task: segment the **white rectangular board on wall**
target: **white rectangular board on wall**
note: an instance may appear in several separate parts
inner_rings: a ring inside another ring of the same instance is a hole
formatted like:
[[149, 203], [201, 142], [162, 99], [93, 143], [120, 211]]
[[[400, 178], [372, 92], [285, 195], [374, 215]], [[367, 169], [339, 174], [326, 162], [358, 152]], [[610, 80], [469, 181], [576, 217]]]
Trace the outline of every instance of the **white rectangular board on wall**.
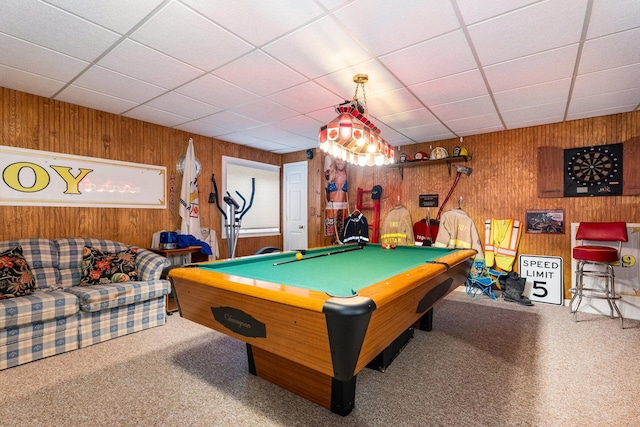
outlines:
[[[622, 243], [621, 254], [621, 262], [614, 267], [615, 281], [615, 291], [622, 297], [617, 303], [624, 318], [640, 320], [640, 266], [638, 262], [640, 255], [640, 223], [627, 223], [628, 241]], [[580, 312], [603, 314], [609, 316], [610, 310], [607, 301], [603, 299], [589, 298], [585, 297], [580, 306]], [[571, 244], [572, 250], [578, 243], [575, 237], [579, 223], [571, 223]], [[571, 286], [575, 287], [576, 262], [572, 259], [571, 266]], [[585, 241], [585, 244], [604, 244], [601, 242]], [[618, 247], [615, 243], [609, 245]]]
[[142, 164], [14, 147], [0, 146], [0, 205], [21, 206], [62, 206], [108, 208], [139, 208], [166, 209], [166, 167]]

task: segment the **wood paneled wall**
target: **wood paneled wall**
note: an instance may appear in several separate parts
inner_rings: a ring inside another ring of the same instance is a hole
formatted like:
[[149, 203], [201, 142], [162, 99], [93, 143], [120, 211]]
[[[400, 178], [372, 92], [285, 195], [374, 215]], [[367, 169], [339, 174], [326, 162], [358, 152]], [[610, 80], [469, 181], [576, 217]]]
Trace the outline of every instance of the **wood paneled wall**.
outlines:
[[[584, 221], [615, 221], [640, 222], [640, 196], [628, 196], [573, 198], [537, 198], [537, 147], [548, 146], [568, 148], [623, 142], [640, 135], [640, 112], [613, 115], [466, 137], [462, 142], [456, 139], [400, 147], [400, 151], [412, 156], [419, 151], [429, 152], [437, 146], [443, 146], [451, 153], [455, 146], [467, 147], [473, 158], [464, 165], [474, 169], [469, 177], [463, 174], [445, 209], [456, 208], [459, 197], [463, 197], [461, 207], [471, 216], [484, 239], [483, 221], [492, 218], [515, 218], [524, 222], [526, 209], [564, 209], [566, 225], [566, 234], [523, 234], [518, 253], [563, 257], [565, 269], [564, 274], [565, 290], [570, 284], [571, 258], [570, 223]], [[398, 203], [405, 205], [410, 211], [414, 222], [426, 217], [427, 209], [418, 207], [418, 195], [423, 194], [438, 194], [441, 204], [455, 179], [455, 167], [449, 176], [446, 163], [420, 167], [404, 168], [402, 180], [399, 170], [392, 168], [356, 167], [350, 169], [350, 199], [355, 200], [357, 186], [367, 189], [378, 183], [383, 187], [382, 216]], [[431, 217], [435, 216], [438, 210], [431, 207]]]
[[[202, 203], [201, 226], [213, 228], [221, 236], [220, 215], [215, 206], [207, 203], [212, 172], [220, 179], [222, 155], [280, 165], [306, 160], [305, 151], [279, 155], [107, 113], [7, 89], [0, 88], [1, 144], [41, 150], [163, 166], [167, 166], [169, 209], [132, 209], [53, 207], [0, 207], [1, 239], [28, 237], [50, 238], [80, 236], [106, 238], [147, 247], [155, 230], [180, 228], [178, 209], [181, 176], [176, 173], [176, 160], [185, 153], [189, 138], [193, 138], [196, 155], [203, 167], [199, 188]], [[561, 235], [523, 234], [519, 249], [520, 254], [561, 256], [565, 263], [565, 288], [570, 282], [570, 223], [584, 221], [617, 221], [640, 222], [640, 196], [625, 196], [582, 198], [537, 198], [537, 153], [540, 146], [568, 148], [621, 142], [640, 135], [640, 111], [466, 137], [462, 142], [455, 139], [404, 146], [398, 150], [412, 156], [419, 151], [429, 152], [433, 147], [442, 146], [451, 152], [458, 145], [468, 149], [473, 158], [464, 164], [474, 170], [470, 176], [463, 175], [445, 209], [457, 207], [458, 197], [463, 197], [461, 207], [471, 216], [483, 237], [482, 223], [488, 218], [513, 218], [524, 220], [527, 209], [564, 209], [568, 232]], [[355, 205], [357, 187], [370, 189], [377, 184], [383, 186], [382, 217], [399, 202], [410, 210], [414, 222], [427, 216], [426, 208], [418, 208], [418, 195], [438, 193], [441, 204], [455, 179], [455, 167], [449, 173], [446, 163], [421, 167], [404, 168], [402, 177], [398, 168], [351, 166], [349, 170], [349, 198], [352, 210]], [[322, 156], [316, 148], [313, 159], [308, 161], [309, 247], [328, 245], [332, 240], [323, 236], [324, 185]], [[264, 246], [282, 247], [282, 236], [238, 239], [237, 255], [249, 255]], [[226, 257], [226, 240], [219, 239], [220, 255]], [[437, 209], [431, 208], [431, 217], [436, 216]]]
[[[152, 234], [157, 231], [179, 229], [181, 221], [178, 212], [182, 177], [176, 172], [176, 161], [186, 152], [189, 138], [193, 138], [195, 152], [203, 167], [199, 183], [201, 207], [201, 225], [215, 230], [221, 236], [220, 214], [216, 207], [207, 203], [211, 189], [210, 178], [213, 172], [221, 182], [222, 155], [281, 165], [281, 156], [259, 150], [115, 115], [0, 87], [1, 145], [162, 166], [167, 167], [168, 183], [168, 209], [151, 209], [0, 206], [0, 239], [35, 237], [49, 238], [72, 237], [93, 237], [110, 239], [144, 247], [151, 245]], [[282, 236], [260, 238], [244, 238], [238, 240], [237, 255], [249, 255], [264, 246], [281, 246]], [[226, 240], [219, 239], [220, 257], [227, 257]]]

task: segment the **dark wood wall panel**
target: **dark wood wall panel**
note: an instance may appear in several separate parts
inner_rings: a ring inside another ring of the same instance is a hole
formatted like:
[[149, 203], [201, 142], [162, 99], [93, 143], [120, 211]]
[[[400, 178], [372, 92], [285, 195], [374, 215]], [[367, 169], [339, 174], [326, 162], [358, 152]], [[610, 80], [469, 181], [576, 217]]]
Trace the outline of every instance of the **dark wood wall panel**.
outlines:
[[[161, 166], [166, 166], [168, 187], [172, 176], [175, 180], [172, 203], [167, 209], [138, 209], [8, 206], [0, 207], [2, 225], [0, 239], [31, 237], [55, 238], [62, 237], [94, 237], [111, 239], [145, 247], [150, 245], [153, 233], [163, 229], [172, 230], [180, 228], [178, 208], [182, 176], [176, 173], [176, 161], [185, 153], [189, 138], [193, 138], [195, 153], [202, 164], [203, 170], [199, 183], [201, 206], [201, 225], [215, 230], [221, 236], [221, 221], [218, 209], [207, 203], [210, 190], [210, 179], [212, 172], [221, 180], [221, 157], [224, 155], [279, 165], [282, 158], [278, 155], [140, 121], [7, 89], [0, 88], [1, 102], [0, 107], [2, 145]], [[282, 236], [238, 239], [237, 255], [247, 255], [264, 246], [281, 246]], [[227, 257], [226, 240], [219, 239], [220, 256]], [[167, 188], [168, 206], [172, 195]]]
[[[473, 158], [464, 165], [474, 169], [470, 176], [462, 176], [445, 210], [456, 208], [458, 197], [463, 196], [462, 208], [471, 216], [484, 239], [483, 221], [492, 218], [516, 218], [524, 222], [526, 209], [561, 209], [565, 210], [566, 234], [558, 235], [523, 234], [518, 254], [561, 256], [565, 263], [564, 280], [567, 289], [571, 279], [570, 223], [584, 221], [615, 221], [640, 222], [640, 197], [634, 196], [575, 198], [538, 198], [538, 150], [543, 146], [561, 149], [619, 142], [640, 136], [640, 112], [634, 112], [467, 137], [461, 142], [456, 139], [400, 147], [399, 151], [412, 156], [419, 151], [429, 152], [437, 146], [443, 146], [451, 153], [455, 146], [467, 147]], [[414, 222], [426, 216], [426, 209], [418, 206], [418, 194], [438, 194], [441, 204], [455, 179], [455, 167], [449, 177], [446, 164], [433, 164], [417, 167], [404, 168], [404, 179], [400, 179], [398, 168], [354, 168], [350, 174], [350, 197], [355, 197], [355, 190], [358, 186], [369, 188], [374, 184], [381, 184], [384, 188], [382, 200], [382, 216], [397, 203], [403, 203], [410, 211]], [[629, 172], [635, 176], [640, 174], [636, 163]], [[557, 177], [562, 177], [561, 172], [551, 171]], [[435, 215], [436, 209], [431, 208], [431, 216]], [[638, 145], [637, 137], [632, 143]]]
[[[166, 166], [169, 186], [172, 175], [175, 181], [174, 193], [166, 196], [174, 201], [167, 210], [54, 207], [0, 207], [1, 238], [91, 236], [111, 239], [148, 247], [153, 232], [163, 229], [176, 229], [180, 224], [178, 209], [181, 178], [176, 172], [176, 161], [186, 150], [189, 138], [193, 138], [196, 154], [203, 166], [199, 187], [202, 204], [201, 226], [213, 228], [221, 236], [221, 217], [215, 206], [207, 203], [212, 172], [220, 181], [222, 155], [280, 165], [307, 160], [304, 151], [283, 155], [278, 155], [119, 116], [6, 89], [0, 87], [1, 144], [5, 145], [101, 158]], [[538, 198], [538, 150], [542, 147], [569, 148], [626, 141], [635, 137], [631, 143], [636, 150], [640, 133], [640, 111], [467, 137], [405, 146], [398, 150], [412, 156], [418, 151], [430, 152], [435, 146], [444, 146], [450, 153], [456, 145], [467, 147], [473, 158], [464, 165], [474, 169], [470, 176], [463, 175], [445, 209], [456, 208], [458, 197], [463, 196], [462, 208], [470, 214], [483, 237], [483, 221], [489, 218], [515, 218], [523, 220], [526, 209], [564, 209], [568, 232], [563, 235], [543, 235], [523, 234], [519, 254], [531, 254], [561, 256], [565, 262], [565, 284], [570, 283], [570, 246], [569, 223], [587, 220], [640, 222], [639, 196], [579, 198]], [[401, 174], [397, 167], [369, 167], [349, 166], [349, 196], [351, 208], [355, 207], [357, 187], [369, 190], [376, 184], [383, 186], [382, 217], [399, 202], [407, 207], [416, 221], [427, 216], [426, 208], [418, 208], [418, 195], [438, 193], [441, 204], [455, 179], [455, 167], [449, 176], [447, 164], [433, 164], [428, 166], [404, 168]], [[330, 244], [330, 239], [324, 237], [322, 227], [324, 204], [323, 160], [320, 151], [315, 148], [313, 160], [309, 160], [309, 247]], [[282, 237], [239, 239], [237, 255], [247, 255], [264, 246], [282, 246]], [[219, 239], [220, 254], [226, 258], [226, 241]], [[432, 207], [430, 216], [435, 217], [437, 209]], [[624, 172], [638, 176], [638, 170]]]

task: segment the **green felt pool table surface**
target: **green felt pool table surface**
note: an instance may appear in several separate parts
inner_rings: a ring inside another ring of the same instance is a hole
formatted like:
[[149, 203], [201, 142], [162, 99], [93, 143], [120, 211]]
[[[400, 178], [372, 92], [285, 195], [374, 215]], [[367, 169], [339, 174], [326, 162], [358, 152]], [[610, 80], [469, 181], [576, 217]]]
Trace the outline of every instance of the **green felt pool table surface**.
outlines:
[[356, 245], [333, 246], [305, 251], [302, 260], [295, 260], [296, 252], [277, 253], [199, 265], [200, 268], [217, 272], [323, 292], [333, 296], [349, 296], [357, 294], [358, 290], [397, 275], [427, 262], [433, 262], [444, 256], [456, 251], [456, 249], [413, 246], [399, 246], [394, 249], [384, 249], [380, 244], [369, 244], [360, 248]]

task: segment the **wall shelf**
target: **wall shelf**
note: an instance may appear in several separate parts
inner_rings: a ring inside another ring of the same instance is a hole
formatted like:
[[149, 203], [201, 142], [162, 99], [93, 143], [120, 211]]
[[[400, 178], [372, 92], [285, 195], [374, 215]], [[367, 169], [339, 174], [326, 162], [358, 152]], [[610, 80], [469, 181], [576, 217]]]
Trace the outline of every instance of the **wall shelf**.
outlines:
[[403, 179], [403, 174], [404, 168], [408, 168], [429, 166], [433, 165], [447, 163], [448, 173], [451, 177], [451, 162], [459, 162], [461, 161], [466, 162], [470, 160], [472, 156], [455, 156], [441, 159], [430, 160], [430, 159], [397, 163], [391, 164], [386, 167], [394, 169], [399, 169], [400, 173], [401, 179]]

